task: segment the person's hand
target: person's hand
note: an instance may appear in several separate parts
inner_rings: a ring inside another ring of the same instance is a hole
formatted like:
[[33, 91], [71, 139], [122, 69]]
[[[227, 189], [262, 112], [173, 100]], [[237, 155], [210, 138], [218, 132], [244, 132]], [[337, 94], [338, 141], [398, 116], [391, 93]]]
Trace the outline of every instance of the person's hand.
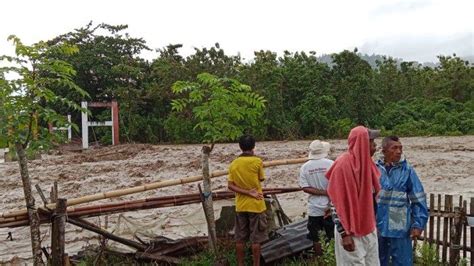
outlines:
[[352, 236], [347, 235], [343, 237], [342, 238], [342, 245], [345, 250], [351, 252], [355, 250], [355, 244], [353, 239]]
[[263, 193], [257, 191], [257, 189], [253, 189], [249, 190], [249, 194], [248, 192], [249, 196], [250, 196], [258, 200], [263, 200]]
[[412, 228], [410, 235], [410, 236], [412, 239], [416, 239], [421, 236], [422, 230], [423, 229], [416, 228]]
[[325, 219], [331, 216], [331, 210], [328, 206], [324, 211], [324, 216], [323, 218]]

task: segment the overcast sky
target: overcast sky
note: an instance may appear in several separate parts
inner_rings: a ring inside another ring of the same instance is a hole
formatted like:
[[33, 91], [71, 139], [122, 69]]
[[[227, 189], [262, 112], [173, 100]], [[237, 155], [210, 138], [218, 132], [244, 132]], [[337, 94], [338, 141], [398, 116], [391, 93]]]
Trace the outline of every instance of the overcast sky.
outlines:
[[[170, 1], [116, 0], [112, 1], [94, 0], [69, 1], [65, 0], [5, 0], [1, 2], [0, 29], [0, 54], [11, 54], [13, 50], [12, 45], [5, 40], [11, 34], [15, 34], [28, 44], [52, 38], [58, 35], [86, 25], [91, 20], [96, 23], [121, 24], [129, 24], [128, 32], [134, 37], [143, 37], [151, 49], [161, 48], [169, 44], [181, 43], [185, 46], [180, 51], [185, 55], [190, 53], [194, 47], [209, 47], [218, 41], [227, 54], [240, 54], [247, 59], [252, 59], [254, 51], [263, 49], [281, 53], [285, 50], [294, 51], [315, 51], [319, 55], [337, 52], [358, 47], [360, 52], [389, 55], [407, 60], [435, 61], [438, 54], [448, 55], [455, 53], [461, 56], [474, 55], [474, 0], [417, 0], [413, 1], [357, 0], [321, 0], [240, 0], [236, 1], [214, 0], [174, 0]], [[156, 56], [156, 52], [144, 54], [149, 60]]]

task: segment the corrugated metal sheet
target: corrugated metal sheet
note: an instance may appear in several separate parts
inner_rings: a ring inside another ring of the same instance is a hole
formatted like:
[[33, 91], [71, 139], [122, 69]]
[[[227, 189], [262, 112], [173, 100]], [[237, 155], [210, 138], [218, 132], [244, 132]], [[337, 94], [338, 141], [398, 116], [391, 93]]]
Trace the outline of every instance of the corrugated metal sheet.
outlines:
[[266, 243], [262, 245], [262, 252], [261, 252], [264, 262], [267, 263], [298, 253], [313, 246], [313, 242], [307, 238], [308, 231], [307, 228], [307, 219], [304, 219], [285, 226], [277, 230], [276, 232], [279, 237]]

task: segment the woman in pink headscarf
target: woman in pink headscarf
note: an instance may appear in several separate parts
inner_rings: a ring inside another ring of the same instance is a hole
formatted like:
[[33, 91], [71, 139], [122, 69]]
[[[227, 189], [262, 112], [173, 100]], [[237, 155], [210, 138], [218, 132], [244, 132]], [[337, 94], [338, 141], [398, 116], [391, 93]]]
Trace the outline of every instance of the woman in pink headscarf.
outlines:
[[380, 173], [371, 158], [370, 151], [369, 130], [361, 125], [352, 129], [348, 138], [348, 151], [342, 154], [335, 162], [326, 174], [329, 181], [327, 192], [336, 210], [339, 221], [343, 228], [342, 232], [336, 233], [336, 259], [338, 265], [379, 265], [378, 249], [373, 197], [373, 193], [377, 193], [380, 189], [379, 179]]

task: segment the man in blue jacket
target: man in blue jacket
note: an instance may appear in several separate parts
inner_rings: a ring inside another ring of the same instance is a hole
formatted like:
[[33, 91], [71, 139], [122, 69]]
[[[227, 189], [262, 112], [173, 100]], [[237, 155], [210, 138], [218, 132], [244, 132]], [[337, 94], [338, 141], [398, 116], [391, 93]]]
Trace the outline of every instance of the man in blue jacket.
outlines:
[[419, 178], [411, 165], [402, 156], [402, 144], [397, 136], [390, 136], [383, 139], [382, 147], [383, 158], [377, 161], [377, 166], [381, 173], [380, 181], [381, 189], [377, 201], [377, 227], [379, 235], [379, 256], [381, 265], [403, 265], [413, 265], [412, 256], [412, 240], [420, 236], [425, 226], [429, 216], [425, 193]]

